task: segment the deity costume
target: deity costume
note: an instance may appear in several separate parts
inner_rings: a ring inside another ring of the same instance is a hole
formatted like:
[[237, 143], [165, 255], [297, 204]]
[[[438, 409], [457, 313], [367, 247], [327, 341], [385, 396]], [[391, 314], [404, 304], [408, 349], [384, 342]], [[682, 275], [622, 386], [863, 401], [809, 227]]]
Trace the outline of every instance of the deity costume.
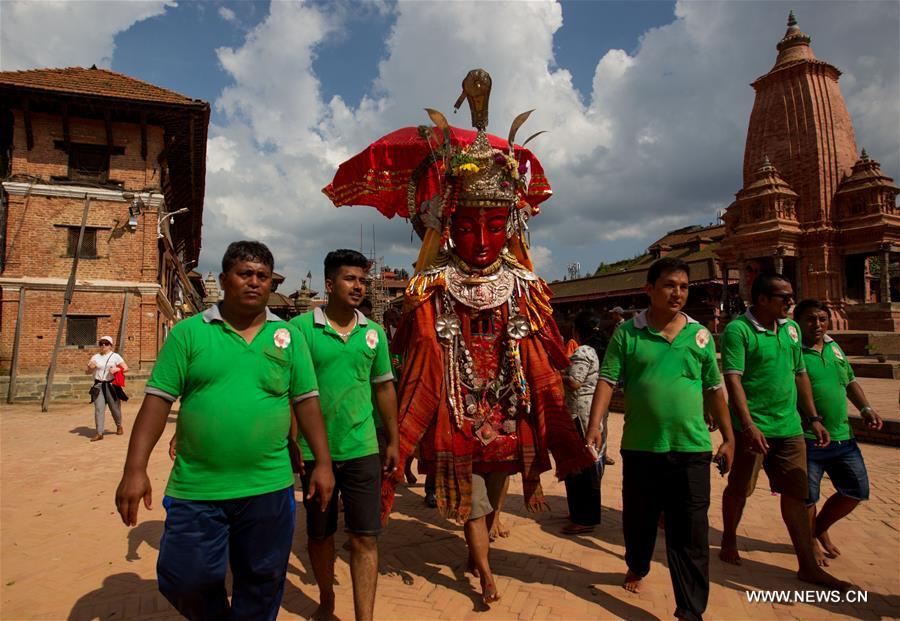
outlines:
[[[373, 205], [386, 215], [409, 217], [424, 242], [405, 295], [404, 310], [391, 349], [403, 358], [399, 387], [400, 464], [419, 447], [422, 459], [434, 465], [438, 508], [444, 516], [464, 523], [471, 513], [472, 472], [522, 473], [525, 507], [532, 512], [546, 509], [539, 476], [551, 467], [548, 450], [553, 454], [559, 479], [588, 467], [593, 461], [566, 410], [559, 372], [568, 365], [561, 336], [553, 319], [548, 286], [533, 273], [527, 245], [527, 222], [551, 192], [539, 161], [529, 150], [514, 144], [515, 133], [531, 112], [516, 117], [507, 140], [486, 133], [490, 76], [481, 69], [467, 75], [456, 108], [467, 98], [476, 132], [451, 127], [439, 111], [426, 110], [436, 127], [405, 128], [389, 134], [340, 166], [333, 182], [322, 191], [337, 205]], [[382, 519], [386, 522], [402, 472], [398, 471], [384, 480], [382, 491]], [[500, 242], [493, 250], [486, 236]]]

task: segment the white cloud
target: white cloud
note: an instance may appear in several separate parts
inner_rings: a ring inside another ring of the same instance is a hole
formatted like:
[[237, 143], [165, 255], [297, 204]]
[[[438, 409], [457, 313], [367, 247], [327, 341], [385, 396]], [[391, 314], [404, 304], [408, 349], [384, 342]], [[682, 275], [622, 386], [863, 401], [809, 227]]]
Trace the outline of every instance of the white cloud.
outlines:
[[550, 269], [553, 264], [552, 250], [548, 247], [544, 245], [534, 245], [529, 248], [530, 256], [536, 273], [546, 273], [546, 271]]
[[[456, 126], [469, 126], [467, 108], [454, 117], [451, 108], [467, 70], [483, 66], [493, 76], [489, 130], [503, 136], [517, 112], [537, 108], [519, 136], [543, 129], [550, 131], [529, 145], [542, 160], [556, 194], [530, 224], [536, 260], [544, 276], [561, 277], [569, 261], [589, 266], [635, 254], [668, 229], [695, 223], [709, 224], [740, 188], [744, 145], [754, 92], [749, 84], [773, 66], [789, 9], [794, 8], [802, 29], [812, 36], [815, 54], [844, 71], [840, 84], [854, 122], [857, 143], [882, 163], [886, 175], [900, 177], [900, 144], [895, 123], [900, 114], [900, 4], [893, 2], [679, 2], [672, 23], [646, 31], [632, 54], [616, 49], [597, 57], [590, 96], [584, 102], [573, 86], [571, 74], [553, 58], [554, 41], [565, 17], [559, 4], [545, 2], [432, 2], [365, 5], [395, 17], [373, 87], [356, 107], [337, 96], [325, 100], [312, 62], [327, 42], [348, 37], [344, 21], [355, 6], [272, 2], [269, 15], [250, 32], [241, 46], [217, 50], [221, 64], [234, 80], [215, 103], [224, 122], [210, 128], [206, 209], [201, 267], [214, 269], [228, 241], [252, 236], [270, 244], [290, 288], [310, 269], [318, 279], [324, 254], [335, 247], [359, 247], [360, 230], [368, 252], [374, 225], [378, 253], [398, 267], [408, 267], [419, 248], [406, 222], [386, 220], [368, 207], [335, 209], [319, 190], [331, 180], [338, 164], [393, 129], [427, 122], [423, 107], [440, 108]], [[87, 37], [55, 24], [63, 44], [32, 45], [24, 64], [35, 67], [41, 47], [92, 49]], [[62, 5], [73, 23], [97, 25], [96, 14]], [[4, 61], [8, 46], [7, 5], [24, 14], [45, 3], [4, 4]], [[150, 12], [132, 11], [132, 22]], [[40, 33], [34, 17], [27, 28]], [[162, 2], [145, 6], [165, 10]]]
[[224, 20], [231, 23], [237, 23], [237, 18], [235, 12], [231, 9], [227, 7], [223, 6], [218, 9], [219, 16]]
[[237, 157], [236, 151], [237, 147], [234, 141], [225, 136], [221, 135], [208, 138], [207, 147], [207, 173], [229, 172], [233, 172]]
[[4, 0], [0, 9], [2, 16], [0, 20], [0, 69], [5, 71], [47, 67], [89, 66], [110, 67], [115, 46], [113, 37], [138, 22], [163, 13], [167, 7], [176, 6], [173, 0], [148, 0], [112, 2], [97, 0], [61, 1], [16, 1]]
[[[673, 23], [646, 32], [635, 54], [613, 49], [598, 59], [590, 101], [583, 105], [567, 70], [558, 66], [551, 50], [564, 16], [559, 5], [550, 3], [400, 3], [395, 7], [396, 17], [373, 90], [353, 109], [339, 97], [324, 102], [311, 64], [318, 45], [341, 31], [339, 12], [325, 13], [312, 6], [273, 2], [272, 13], [237, 50], [220, 50], [221, 62], [237, 82], [217, 102], [230, 124], [213, 132], [230, 138], [243, 174], [210, 170], [208, 208], [228, 222], [228, 231], [257, 232], [270, 242], [284, 270], [298, 274], [317, 267], [327, 249], [354, 245], [361, 225], [368, 247], [372, 223], [377, 224], [378, 245], [400, 264], [414, 257], [418, 241], [409, 242], [408, 224], [384, 221], [370, 208], [335, 210], [318, 191], [330, 180], [338, 163], [393, 129], [425, 122], [424, 106], [442, 109], [455, 125], [468, 126], [467, 109], [453, 118], [450, 109], [466, 71], [481, 65], [493, 75], [490, 130], [504, 136], [515, 113], [537, 107], [522, 135], [544, 128], [551, 131], [533, 143], [556, 192], [532, 227], [535, 259], [546, 276], [561, 276], [568, 261], [597, 262], [608, 244], [633, 239], [637, 253], [648, 240], [680, 225], [711, 222], [740, 188], [744, 141], [754, 94], [748, 84], [773, 66], [789, 7], [795, 9], [819, 56], [845, 70], [842, 86], [860, 138], [890, 174], [898, 175], [897, 132], [883, 132], [898, 117], [897, 5], [893, 3], [679, 3]], [[215, 259], [227, 238], [203, 241]], [[222, 233], [208, 223], [204, 230], [218, 237]], [[851, 40], [846, 32], [867, 33]]]

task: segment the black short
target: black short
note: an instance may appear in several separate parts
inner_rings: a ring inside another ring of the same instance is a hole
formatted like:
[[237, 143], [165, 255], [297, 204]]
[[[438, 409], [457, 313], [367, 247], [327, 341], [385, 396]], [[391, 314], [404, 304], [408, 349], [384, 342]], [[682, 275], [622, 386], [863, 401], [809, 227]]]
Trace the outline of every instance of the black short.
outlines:
[[[312, 539], [325, 539], [333, 535], [337, 529], [338, 507], [338, 495], [342, 500], [345, 514], [344, 519], [346, 532], [358, 535], [377, 536], [381, 531], [380, 513], [382, 470], [381, 459], [377, 453], [367, 456], [333, 463], [335, 486], [331, 500], [325, 512], [321, 512], [318, 498], [303, 501], [306, 512], [307, 534]], [[307, 460], [304, 464], [304, 473], [301, 482], [305, 497], [312, 471], [315, 466], [315, 462]]]

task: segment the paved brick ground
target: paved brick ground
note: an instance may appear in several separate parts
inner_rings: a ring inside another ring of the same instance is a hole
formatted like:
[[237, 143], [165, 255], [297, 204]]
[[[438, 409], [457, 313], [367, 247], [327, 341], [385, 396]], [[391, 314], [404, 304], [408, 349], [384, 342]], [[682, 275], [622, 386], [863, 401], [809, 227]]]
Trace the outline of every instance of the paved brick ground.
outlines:
[[[126, 530], [113, 510], [113, 496], [124, 458], [128, 437], [109, 436], [101, 443], [88, 443], [92, 422], [90, 405], [54, 405], [50, 414], [41, 414], [37, 406], [2, 406], [0, 534], [0, 618], [7, 621], [23, 619], [170, 619], [179, 618], [156, 590], [154, 569], [164, 513], [159, 504], [170, 464], [163, 448], [174, 429], [170, 423], [149, 466], [157, 494], [153, 511], [142, 511], [138, 527]], [[422, 505], [422, 485], [399, 489], [395, 515], [381, 541], [381, 573], [376, 610], [377, 619], [670, 619], [675, 607], [661, 540], [643, 593], [634, 596], [620, 587], [624, 569], [621, 527], [621, 467], [610, 466], [603, 482], [604, 522], [591, 536], [569, 537], [558, 534], [566, 515], [564, 487], [547, 474], [543, 481], [553, 512], [531, 516], [522, 511], [520, 479], [512, 481], [506, 521], [513, 533], [493, 546], [492, 559], [503, 599], [486, 612], [477, 604], [477, 582], [461, 572], [466, 550], [461, 530]], [[831, 563], [833, 572], [868, 591], [868, 603], [774, 605], [747, 603], [746, 589], [807, 589], [794, 578], [796, 563], [778, 511], [778, 500], [768, 492], [765, 476], [750, 502], [739, 535], [746, 562], [739, 568], [724, 565], [716, 559], [721, 530], [721, 478], [714, 476], [711, 514], [712, 588], [707, 619], [750, 619], [893, 618], [900, 615], [900, 453], [894, 448], [864, 445], [872, 486], [872, 499], [834, 529], [833, 537], [845, 554]], [[281, 618], [306, 618], [315, 608], [316, 591], [304, 545], [302, 518], [296, 534]], [[885, 416], [897, 417], [898, 381], [864, 380], [865, 388]], [[338, 535], [338, 616], [346, 621], [353, 618], [347, 553], [339, 548], [344, 539]], [[611, 416], [611, 442], [616, 447], [621, 432], [622, 416]], [[139, 404], [134, 399], [126, 406], [126, 425], [132, 420]]]

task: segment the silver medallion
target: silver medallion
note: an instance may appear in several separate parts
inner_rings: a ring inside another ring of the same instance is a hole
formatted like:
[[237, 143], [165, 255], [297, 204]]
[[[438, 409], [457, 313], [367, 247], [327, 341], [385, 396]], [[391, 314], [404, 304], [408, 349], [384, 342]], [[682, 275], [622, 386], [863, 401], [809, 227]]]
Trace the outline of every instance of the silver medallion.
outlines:
[[527, 337], [531, 331], [530, 323], [527, 318], [520, 314], [514, 316], [509, 318], [507, 325], [507, 331], [510, 337], [517, 340]]
[[435, 325], [437, 336], [444, 341], [450, 341], [455, 337], [460, 335], [461, 329], [459, 318], [455, 314], [449, 313], [441, 314], [436, 320]]

